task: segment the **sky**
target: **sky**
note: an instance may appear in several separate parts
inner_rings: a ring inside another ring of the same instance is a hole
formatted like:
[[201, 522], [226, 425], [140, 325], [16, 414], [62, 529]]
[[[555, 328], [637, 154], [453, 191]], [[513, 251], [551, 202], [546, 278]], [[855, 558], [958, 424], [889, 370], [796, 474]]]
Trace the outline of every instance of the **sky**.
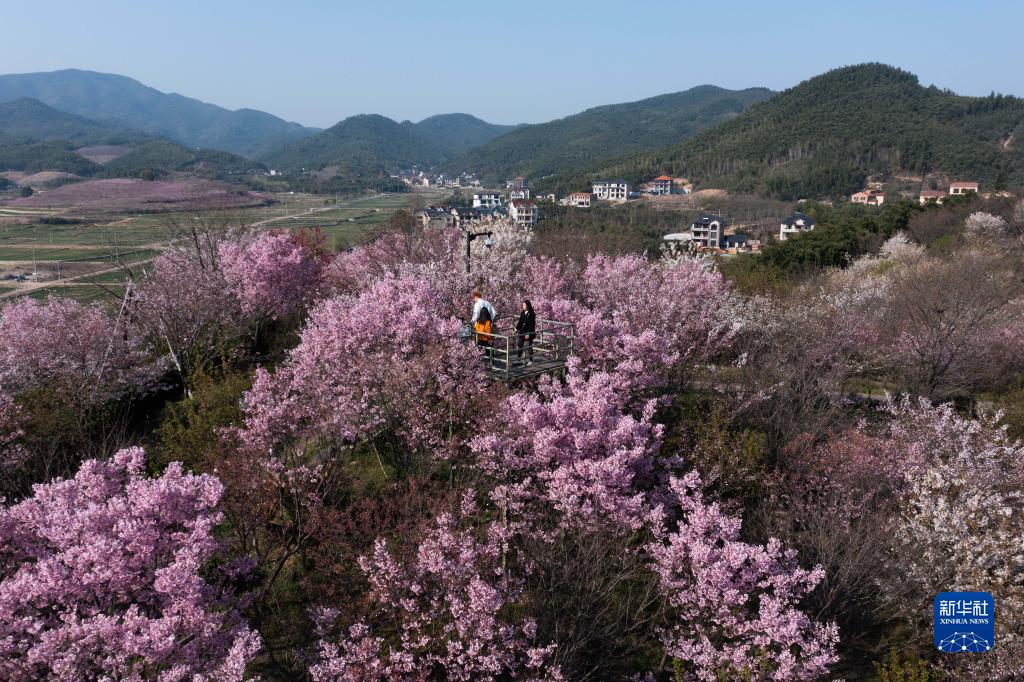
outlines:
[[630, 101], [708, 83], [730, 88], [762, 86], [782, 90], [831, 68], [870, 61], [888, 63], [916, 73], [922, 82], [973, 96], [996, 92], [1024, 96], [1024, 2], [963, 1], [811, 2], [717, 0], [709, 2], [663, 0], [657, 3], [560, 0], [507, 2], [467, 1], [229, 0], [49, 0], [45, 3], [5, 2], [0, 14], [0, 74], [78, 68], [126, 75], [165, 92], [175, 92], [233, 109], [252, 107], [307, 125], [326, 127], [357, 113], [377, 113], [399, 120], [418, 120], [437, 113], [466, 112], [495, 123], [535, 123], [562, 117], [598, 105]]

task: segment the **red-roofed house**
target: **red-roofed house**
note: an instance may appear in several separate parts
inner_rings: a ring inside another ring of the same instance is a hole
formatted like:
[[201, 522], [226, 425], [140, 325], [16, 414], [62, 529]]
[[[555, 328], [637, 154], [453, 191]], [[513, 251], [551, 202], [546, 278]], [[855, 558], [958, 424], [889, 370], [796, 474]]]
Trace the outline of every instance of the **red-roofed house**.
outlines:
[[656, 195], [667, 195], [671, 194], [672, 184], [672, 178], [666, 175], [661, 175], [650, 181], [649, 185], [651, 194]]
[[941, 190], [922, 190], [919, 197], [919, 203], [923, 205], [929, 202], [941, 203], [946, 196], [946, 192]]
[[961, 195], [969, 193], [969, 192], [978, 193], [979, 189], [979, 182], [973, 182], [957, 181], [950, 184], [949, 195]]

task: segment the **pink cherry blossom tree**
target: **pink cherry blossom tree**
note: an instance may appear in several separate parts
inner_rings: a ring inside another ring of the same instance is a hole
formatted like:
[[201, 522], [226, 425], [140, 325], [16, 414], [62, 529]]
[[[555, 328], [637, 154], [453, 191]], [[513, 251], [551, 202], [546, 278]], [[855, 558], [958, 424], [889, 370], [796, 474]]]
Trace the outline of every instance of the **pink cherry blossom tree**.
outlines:
[[673, 478], [670, 484], [681, 514], [674, 530], [660, 532], [661, 540], [648, 546], [665, 595], [674, 610], [670, 624], [661, 635], [668, 654], [683, 662], [684, 669], [695, 679], [712, 681], [724, 678], [789, 680], [821, 678], [838, 659], [834, 649], [839, 637], [836, 626], [817, 623], [799, 608], [799, 602], [823, 579], [821, 567], [809, 571], [799, 568], [793, 550], [784, 550], [774, 538], [764, 546], [747, 544], [739, 539], [741, 521], [723, 514], [717, 504], [704, 502], [698, 474], [692, 472], [681, 479]]
[[222, 487], [214, 477], [189, 475], [174, 463], [160, 477], [147, 478], [142, 449], [121, 450], [110, 462], [86, 461], [74, 478], [35, 486], [35, 496], [0, 510], [0, 676], [12, 680], [49, 678], [70, 679], [196, 679], [242, 680], [245, 666], [261, 645], [240, 618], [229, 581], [237, 569], [228, 564], [211, 569], [209, 564], [218, 557], [218, 544], [212, 532], [221, 519], [217, 509]]
[[238, 299], [243, 316], [275, 318], [285, 316], [304, 305], [313, 293], [320, 279], [320, 267], [314, 253], [288, 232], [261, 232], [243, 239], [224, 241], [218, 247], [219, 262], [227, 284]]
[[419, 457], [448, 458], [456, 454], [476, 427], [474, 417], [487, 400], [477, 348], [459, 339], [460, 322], [448, 316], [448, 302], [443, 294], [422, 279], [387, 277], [357, 295], [344, 295], [322, 301], [312, 311], [299, 344], [274, 374], [259, 369], [253, 388], [247, 395], [245, 440], [264, 452], [279, 444], [320, 437], [339, 444], [366, 443], [398, 471], [407, 471]]
[[415, 557], [407, 565], [397, 560], [380, 539], [371, 554], [359, 562], [371, 584], [370, 595], [382, 613], [383, 622], [394, 623], [394, 630], [377, 635], [363, 623], [353, 624], [339, 644], [326, 640], [321, 642], [320, 661], [310, 670], [314, 680], [419, 680], [439, 678], [454, 680], [538, 679], [562, 679], [558, 671], [547, 666], [552, 647], [534, 646], [536, 627], [530, 619], [509, 619], [505, 612], [520, 591], [517, 584], [501, 566], [501, 541], [492, 536], [480, 541], [470, 531], [458, 529], [452, 516], [443, 513], [435, 528], [420, 544]]
[[89, 406], [132, 392], [142, 392], [155, 382], [155, 369], [144, 353], [133, 331], [123, 318], [115, 319], [98, 306], [86, 306], [72, 299], [52, 296], [42, 303], [25, 297], [0, 309], [0, 389], [12, 393], [43, 387], [57, 391], [79, 405]]
[[719, 273], [694, 259], [671, 260], [649, 260], [641, 256], [610, 257], [600, 255], [590, 257], [583, 273], [580, 297], [575, 299], [552, 302], [552, 316], [576, 323], [576, 348], [584, 366], [605, 371], [614, 370], [638, 386], [664, 385], [679, 379], [679, 372], [693, 363], [711, 358], [727, 349], [738, 328], [733, 302], [728, 285]]

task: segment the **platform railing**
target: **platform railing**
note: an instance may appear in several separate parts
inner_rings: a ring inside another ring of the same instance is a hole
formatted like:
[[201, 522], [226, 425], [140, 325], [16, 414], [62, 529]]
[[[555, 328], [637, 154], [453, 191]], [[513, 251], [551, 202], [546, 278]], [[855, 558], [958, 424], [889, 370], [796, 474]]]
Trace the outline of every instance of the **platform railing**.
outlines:
[[537, 318], [536, 329], [533, 333], [532, 354], [526, 342], [531, 333], [518, 334], [514, 328], [517, 317], [499, 317], [492, 324], [492, 332], [486, 335], [474, 334], [474, 339], [483, 352], [486, 367], [489, 375], [495, 378], [510, 379], [564, 369], [567, 359], [574, 351], [574, 324], [566, 322]]

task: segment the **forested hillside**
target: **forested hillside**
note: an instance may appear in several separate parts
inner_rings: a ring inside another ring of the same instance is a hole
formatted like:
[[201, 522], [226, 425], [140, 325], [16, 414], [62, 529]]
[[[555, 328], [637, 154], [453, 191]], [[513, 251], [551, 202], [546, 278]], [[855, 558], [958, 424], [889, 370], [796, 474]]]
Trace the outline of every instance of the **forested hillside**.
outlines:
[[652, 152], [625, 157], [613, 163], [596, 165], [576, 177], [577, 183], [597, 175], [614, 174], [637, 180], [662, 172], [685, 176], [707, 187], [720, 187], [743, 192], [758, 192], [784, 199], [841, 195], [860, 188], [867, 174], [896, 172], [913, 174], [941, 171], [952, 177], [975, 178], [990, 187], [1024, 182], [1024, 146], [1021, 139], [1024, 101], [1010, 96], [966, 97], [933, 87], [922, 87], [915, 75], [883, 64], [866, 64], [837, 69], [811, 79], [754, 106], [731, 121], [678, 144]]
[[347, 118], [332, 127], [305, 139], [283, 146], [264, 156], [260, 159], [272, 167], [288, 170], [307, 169], [320, 169], [331, 166], [355, 163], [370, 166], [399, 166], [436, 163], [446, 156], [442, 147], [419, 132], [385, 117], [372, 114], [364, 114]]
[[705, 84], [683, 92], [668, 94], [634, 102], [602, 106], [547, 123], [524, 126], [454, 159], [445, 166], [450, 171], [473, 171], [490, 180], [499, 180], [519, 174], [534, 177], [564, 172], [623, 155], [653, 149], [670, 144], [732, 118], [749, 106], [770, 96], [771, 90], [756, 88], [734, 91]]
[[39, 141], [60, 140], [79, 145], [102, 144], [120, 144], [150, 140], [151, 136], [121, 125], [94, 121], [80, 116], [59, 111], [37, 100], [29, 98], [22, 98], [12, 101], [0, 103], [0, 132], [14, 138], [27, 138]]
[[468, 114], [455, 113], [431, 116], [416, 123], [406, 121], [401, 124], [422, 134], [444, 149], [449, 156], [477, 147], [515, 129], [518, 126], [493, 124]]

